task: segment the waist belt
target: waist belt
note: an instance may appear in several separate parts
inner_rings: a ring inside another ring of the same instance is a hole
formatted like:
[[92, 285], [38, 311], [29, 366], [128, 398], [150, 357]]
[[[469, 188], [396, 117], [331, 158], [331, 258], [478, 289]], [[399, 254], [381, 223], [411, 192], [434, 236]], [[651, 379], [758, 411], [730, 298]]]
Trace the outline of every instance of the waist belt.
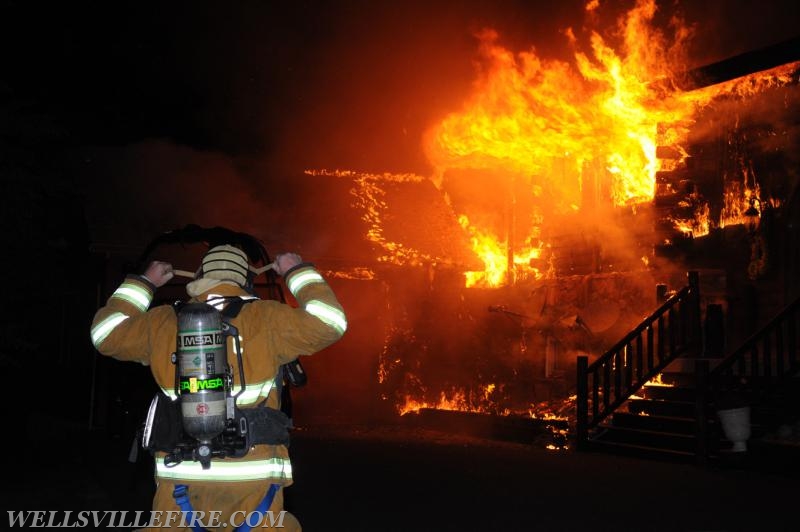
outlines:
[[[237, 445], [243, 452], [229, 453], [236, 456], [244, 456], [251, 446], [259, 444], [280, 445], [288, 445], [291, 420], [282, 411], [263, 405], [242, 409], [236, 408], [233, 423], [237, 437], [244, 439], [241, 445]], [[152, 452], [159, 451], [172, 452], [183, 443], [196, 441], [184, 433], [182, 419], [180, 401], [171, 399], [160, 391], [152, 400], [141, 436], [141, 444], [143, 448]], [[221, 435], [218, 446], [224, 447]]]
[[265, 406], [259, 406], [257, 407], [238, 410], [247, 421], [248, 434], [251, 436], [248, 439], [250, 444], [288, 445], [289, 441], [289, 430], [291, 423], [290, 419], [282, 411]]

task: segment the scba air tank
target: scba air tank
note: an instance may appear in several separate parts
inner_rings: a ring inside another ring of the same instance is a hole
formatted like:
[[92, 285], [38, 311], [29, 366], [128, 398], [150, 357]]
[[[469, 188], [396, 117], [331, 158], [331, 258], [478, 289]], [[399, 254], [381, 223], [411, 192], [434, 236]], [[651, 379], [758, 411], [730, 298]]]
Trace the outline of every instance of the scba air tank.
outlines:
[[226, 338], [223, 333], [221, 316], [218, 311], [211, 306], [204, 303], [187, 303], [178, 312], [177, 359], [176, 358], [180, 402], [184, 429], [187, 434], [205, 444], [223, 432], [226, 425], [226, 413], [227, 361]]

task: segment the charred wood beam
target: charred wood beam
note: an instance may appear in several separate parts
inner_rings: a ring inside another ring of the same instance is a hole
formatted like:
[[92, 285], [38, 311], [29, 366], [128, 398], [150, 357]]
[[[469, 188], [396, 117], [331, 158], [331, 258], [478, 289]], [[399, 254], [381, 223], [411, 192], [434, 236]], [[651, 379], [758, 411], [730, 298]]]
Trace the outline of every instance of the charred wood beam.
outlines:
[[757, 50], [748, 52], [717, 62], [690, 70], [682, 76], [678, 76], [677, 84], [679, 89], [689, 91], [698, 89], [720, 83], [796, 61], [800, 61], [800, 36]]

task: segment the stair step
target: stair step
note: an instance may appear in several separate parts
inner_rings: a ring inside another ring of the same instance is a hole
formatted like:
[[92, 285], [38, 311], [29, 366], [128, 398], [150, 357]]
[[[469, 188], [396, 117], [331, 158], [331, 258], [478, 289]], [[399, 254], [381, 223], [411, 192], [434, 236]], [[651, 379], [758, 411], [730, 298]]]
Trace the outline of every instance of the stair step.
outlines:
[[697, 378], [693, 371], [689, 372], [679, 371], [670, 371], [666, 370], [661, 373], [661, 380], [664, 384], [671, 385], [674, 387], [692, 387], [696, 384]]
[[637, 395], [642, 396], [647, 399], [662, 400], [668, 400], [688, 402], [694, 402], [696, 395], [696, 390], [694, 386], [669, 386], [645, 385]]
[[608, 441], [596, 440], [591, 440], [589, 449], [615, 454], [641, 458], [661, 460], [677, 462], [690, 462], [696, 460], [695, 453], [650, 446]]
[[[694, 402], [697, 394], [696, 387], [692, 385], [677, 385], [673, 386], [661, 385], [645, 385], [637, 392], [636, 396], [646, 399], [671, 401]], [[784, 388], [771, 391], [767, 393], [751, 386], [743, 387], [739, 384], [739, 390], [750, 399], [754, 407], [763, 402], [765, 406], [789, 404], [794, 403], [800, 398], [800, 394]], [[708, 396], [708, 401], [713, 402], [714, 397]]]
[[611, 424], [616, 427], [629, 428], [693, 435], [695, 430], [695, 419], [688, 417], [643, 415], [626, 412], [615, 412], [612, 417]]
[[601, 425], [602, 431], [598, 433], [595, 439], [601, 441], [627, 444], [678, 451], [693, 453], [696, 449], [696, 445], [694, 435], [624, 427], [619, 427], [612, 425]]
[[669, 363], [664, 369], [662, 373], [662, 380], [665, 382], [690, 384], [695, 382], [695, 367], [698, 360], [708, 361], [709, 369], [713, 370], [724, 358], [706, 358], [684, 357], [679, 357]]
[[627, 406], [628, 412], [634, 414], [645, 413], [651, 415], [673, 417], [686, 417], [691, 418], [695, 416], [695, 402], [691, 401], [667, 401], [663, 400], [637, 399], [627, 400]]
[[[697, 382], [697, 377], [694, 372], [694, 360], [684, 360], [683, 363], [687, 370], [677, 370], [673, 371], [665, 370], [661, 373], [661, 382], [670, 387], [683, 387], [694, 388]], [[731, 384], [735, 384], [739, 382], [739, 377], [735, 376], [720, 376], [719, 378], [723, 383], [726, 379]], [[709, 369], [713, 370], [721, 359], [709, 359]]]

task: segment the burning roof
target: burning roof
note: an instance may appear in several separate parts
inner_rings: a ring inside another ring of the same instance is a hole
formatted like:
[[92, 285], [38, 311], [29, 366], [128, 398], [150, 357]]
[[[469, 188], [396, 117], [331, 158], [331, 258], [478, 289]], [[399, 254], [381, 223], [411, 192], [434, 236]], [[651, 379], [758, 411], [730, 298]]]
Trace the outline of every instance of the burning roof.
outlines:
[[[321, 231], [327, 231], [331, 220], [350, 222], [345, 226], [336, 224], [335, 229], [342, 232], [362, 266], [377, 268], [384, 266], [417, 266], [428, 265], [448, 267], [461, 271], [482, 267], [481, 263], [471, 249], [469, 242], [444, 194], [429, 179], [411, 174], [374, 174], [351, 171], [322, 171], [306, 171], [303, 179], [316, 182], [335, 194], [325, 196], [330, 200], [315, 206]], [[358, 215], [358, 222], [354, 223], [353, 215]], [[329, 181], [323, 186], [319, 180]]]

